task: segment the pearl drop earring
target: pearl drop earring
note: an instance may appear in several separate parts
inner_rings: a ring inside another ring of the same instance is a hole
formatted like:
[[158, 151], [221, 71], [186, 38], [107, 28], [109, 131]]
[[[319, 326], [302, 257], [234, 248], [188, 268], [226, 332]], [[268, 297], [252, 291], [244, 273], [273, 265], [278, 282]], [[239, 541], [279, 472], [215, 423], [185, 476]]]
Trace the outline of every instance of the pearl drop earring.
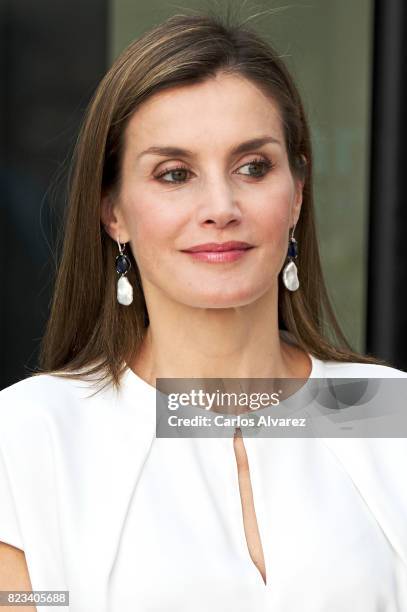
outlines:
[[117, 302], [126, 306], [131, 304], [133, 300], [133, 288], [126, 276], [131, 266], [131, 263], [124, 251], [126, 244], [125, 242], [122, 247], [119, 239], [116, 240], [119, 248], [119, 254], [116, 258], [116, 271], [120, 276], [117, 283]]
[[299, 286], [298, 272], [296, 264], [294, 262], [298, 255], [298, 251], [297, 242], [294, 237], [294, 233], [295, 225], [294, 225], [291, 236], [289, 242], [287, 257], [291, 260], [286, 265], [283, 270], [283, 274], [282, 276], [285, 287], [290, 291], [294, 291], [298, 289], [300, 285]]

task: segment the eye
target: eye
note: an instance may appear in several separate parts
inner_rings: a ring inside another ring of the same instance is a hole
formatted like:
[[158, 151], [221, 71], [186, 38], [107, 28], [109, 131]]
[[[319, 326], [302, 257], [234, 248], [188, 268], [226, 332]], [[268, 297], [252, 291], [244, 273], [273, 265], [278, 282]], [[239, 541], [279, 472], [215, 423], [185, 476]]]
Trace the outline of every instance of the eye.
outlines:
[[263, 158], [258, 158], [254, 159], [239, 168], [243, 168], [246, 166], [256, 166], [261, 169], [260, 174], [259, 176], [258, 171], [254, 174], [250, 174], [246, 175], [255, 178], [263, 178], [274, 166], [270, 159], [265, 157]]
[[[157, 180], [165, 183], [174, 184], [178, 184], [186, 182], [182, 177], [184, 172], [187, 174], [191, 172], [184, 166], [179, 165], [179, 166], [169, 169], [165, 169], [158, 175], [154, 177]], [[274, 166], [270, 159], [263, 157], [260, 158], [256, 158], [238, 168], [240, 169], [249, 166], [260, 168], [260, 175], [258, 169], [254, 174], [248, 173], [245, 175], [255, 179], [262, 179]], [[178, 175], [178, 177], [173, 180], [167, 180], [162, 177], [167, 175]]]
[[177, 166], [177, 167], [170, 169], [166, 169], [158, 175], [154, 177], [155, 179], [165, 183], [180, 183], [184, 182], [184, 180], [177, 178], [174, 180], [164, 180], [163, 177], [167, 175], [172, 175], [177, 174], [188, 173], [189, 171], [188, 169], [183, 166]]

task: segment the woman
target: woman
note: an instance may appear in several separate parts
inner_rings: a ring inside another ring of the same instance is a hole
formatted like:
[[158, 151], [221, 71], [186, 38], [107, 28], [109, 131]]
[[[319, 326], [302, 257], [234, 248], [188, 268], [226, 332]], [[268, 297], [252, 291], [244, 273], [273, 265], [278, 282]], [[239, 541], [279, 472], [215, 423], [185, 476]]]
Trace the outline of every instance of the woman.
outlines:
[[210, 610], [301, 612], [399, 610], [407, 608], [405, 509], [407, 497], [397, 462], [406, 459], [405, 440], [380, 440], [300, 438], [254, 439], [237, 427], [231, 437], [179, 438], [174, 441], [156, 436], [155, 387], [157, 378], [263, 378], [407, 377], [406, 373], [350, 349], [330, 306], [321, 271], [312, 200], [312, 158], [309, 131], [298, 91], [281, 60], [271, 46], [247, 28], [210, 15], [176, 16], [144, 34], [124, 51], [101, 82], [88, 109], [76, 147], [62, 254], [39, 373], [2, 391], [0, 412], [2, 453], [0, 531], [4, 556], [21, 553], [27, 565], [28, 589], [69, 590], [70, 610], [88, 612]]

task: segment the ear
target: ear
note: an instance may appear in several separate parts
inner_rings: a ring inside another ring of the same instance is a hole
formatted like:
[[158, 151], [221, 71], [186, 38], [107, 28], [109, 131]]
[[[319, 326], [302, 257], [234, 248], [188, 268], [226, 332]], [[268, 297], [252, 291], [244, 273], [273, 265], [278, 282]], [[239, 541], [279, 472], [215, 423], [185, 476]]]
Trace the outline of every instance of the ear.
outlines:
[[307, 159], [305, 155], [301, 153], [300, 156], [299, 175], [296, 176], [295, 181], [295, 193], [292, 211], [291, 226], [295, 226], [297, 223], [300, 215], [303, 198], [303, 191], [306, 180], [307, 174], [307, 167], [308, 163]]
[[304, 180], [296, 179], [296, 185], [294, 201], [292, 209], [291, 222], [290, 227], [295, 226], [297, 223], [300, 215], [303, 197]]
[[130, 238], [126, 228], [122, 212], [117, 204], [113, 200], [111, 194], [103, 194], [101, 200], [101, 205], [100, 210], [101, 222], [103, 225], [105, 230], [114, 241], [117, 241], [120, 237], [120, 242], [123, 243], [128, 242]]

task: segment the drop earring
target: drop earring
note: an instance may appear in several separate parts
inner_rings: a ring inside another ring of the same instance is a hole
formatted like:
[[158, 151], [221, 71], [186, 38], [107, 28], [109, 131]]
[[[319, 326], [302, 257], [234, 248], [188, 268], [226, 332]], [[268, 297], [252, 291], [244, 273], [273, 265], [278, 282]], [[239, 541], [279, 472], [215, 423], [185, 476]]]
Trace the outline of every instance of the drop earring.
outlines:
[[133, 288], [126, 276], [126, 275], [132, 265], [124, 250], [126, 243], [123, 244], [123, 248], [118, 238], [117, 242], [119, 249], [119, 256], [118, 254], [115, 261], [116, 265], [116, 271], [120, 276], [117, 283], [117, 302], [126, 306], [131, 304], [133, 300]]
[[286, 265], [283, 270], [282, 278], [285, 286], [288, 290], [293, 291], [297, 290], [299, 287], [298, 271], [294, 259], [296, 259], [298, 255], [298, 251], [297, 242], [294, 237], [294, 233], [295, 225], [294, 225], [291, 236], [289, 242], [288, 250], [287, 255], [290, 261]]

